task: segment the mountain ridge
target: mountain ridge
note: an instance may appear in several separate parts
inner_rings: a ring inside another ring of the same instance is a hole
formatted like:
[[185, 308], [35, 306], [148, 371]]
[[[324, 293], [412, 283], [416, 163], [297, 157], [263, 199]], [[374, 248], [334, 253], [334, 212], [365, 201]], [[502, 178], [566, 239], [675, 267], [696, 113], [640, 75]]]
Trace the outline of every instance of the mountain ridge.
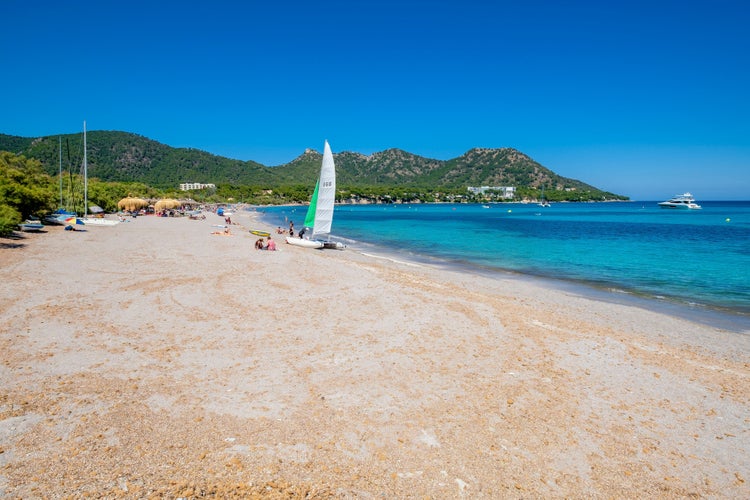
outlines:
[[[582, 181], [561, 176], [513, 147], [489, 148], [475, 147], [458, 157], [447, 160], [431, 159], [396, 148], [392, 148], [366, 155], [358, 152], [344, 151], [334, 154], [338, 185], [366, 186], [464, 189], [469, 186], [514, 186], [518, 189], [558, 191], [571, 194], [571, 201], [582, 199], [628, 199], [623, 196], [603, 191]], [[323, 154], [310, 147], [288, 163], [269, 167], [258, 162], [231, 159], [193, 148], [176, 148], [134, 133], [117, 131], [88, 131], [87, 136], [88, 175], [105, 181], [138, 182], [161, 187], [178, 185], [184, 182], [266, 186], [315, 184]], [[30, 138], [0, 134], [0, 149], [39, 160], [47, 173], [56, 174], [58, 170], [61, 137], [63, 149], [63, 170], [76, 171], [82, 162], [82, 134], [64, 134]]]

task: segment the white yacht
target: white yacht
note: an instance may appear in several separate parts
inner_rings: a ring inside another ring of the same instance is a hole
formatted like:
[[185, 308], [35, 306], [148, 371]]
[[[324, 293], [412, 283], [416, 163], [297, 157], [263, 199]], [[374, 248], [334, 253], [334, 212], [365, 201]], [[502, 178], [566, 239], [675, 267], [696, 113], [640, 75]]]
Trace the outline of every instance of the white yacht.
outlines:
[[687, 192], [681, 195], [676, 195], [668, 200], [658, 203], [659, 206], [663, 208], [684, 209], [701, 209], [701, 206], [695, 203], [695, 201], [691, 193]]

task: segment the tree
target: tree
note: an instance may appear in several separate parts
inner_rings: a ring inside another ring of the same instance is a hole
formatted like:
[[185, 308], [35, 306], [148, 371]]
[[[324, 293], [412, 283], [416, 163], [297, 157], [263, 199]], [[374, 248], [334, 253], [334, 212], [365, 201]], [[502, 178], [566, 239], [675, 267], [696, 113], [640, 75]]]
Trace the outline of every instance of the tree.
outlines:
[[13, 231], [18, 224], [31, 215], [43, 215], [51, 211], [55, 200], [51, 178], [43, 172], [39, 161], [15, 155], [9, 152], [1, 151], [0, 156], [0, 234], [8, 234]]

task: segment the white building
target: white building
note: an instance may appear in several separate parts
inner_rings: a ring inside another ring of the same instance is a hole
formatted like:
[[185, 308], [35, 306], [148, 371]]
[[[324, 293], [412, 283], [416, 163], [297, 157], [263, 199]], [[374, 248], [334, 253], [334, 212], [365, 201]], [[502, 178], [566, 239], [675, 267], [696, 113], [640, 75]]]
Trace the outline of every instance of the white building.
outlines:
[[197, 190], [211, 188], [216, 188], [215, 184], [188, 183], [181, 183], [180, 186], [180, 190], [184, 191], [193, 190]]
[[468, 191], [475, 195], [480, 194], [484, 195], [489, 191], [493, 191], [500, 194], [502, 198], [507, 199], [513, 199], [515, 195], [515, 187], [508, 187], [486, 186], [479, 187], [468, 187]]

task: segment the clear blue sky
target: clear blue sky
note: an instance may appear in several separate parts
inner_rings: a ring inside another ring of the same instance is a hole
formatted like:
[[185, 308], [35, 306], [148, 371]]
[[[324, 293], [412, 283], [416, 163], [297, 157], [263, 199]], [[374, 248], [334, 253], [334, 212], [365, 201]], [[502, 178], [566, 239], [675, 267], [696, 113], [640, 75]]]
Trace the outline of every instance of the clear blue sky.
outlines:
[[750, 198], [750, 1], [676, 1], [437, 1], [167, 1], [87, 2], [4, 0], [0, 5], [1, 133], [29, 137], [79, 132], [85, 119], [89, 130], [130, 131], [176, 147], [192, 147], [228, 157], [274, 165], [286, 163], [310, 147], [320, 151], [326, 138], [335, 152], [355, 151], [367, 154], [394, 147], [430, 158], [451, 159], [474, 147], [515, 147], [556, 172], [638, 200], [662, 199], [689, 189], [700, 200]]

